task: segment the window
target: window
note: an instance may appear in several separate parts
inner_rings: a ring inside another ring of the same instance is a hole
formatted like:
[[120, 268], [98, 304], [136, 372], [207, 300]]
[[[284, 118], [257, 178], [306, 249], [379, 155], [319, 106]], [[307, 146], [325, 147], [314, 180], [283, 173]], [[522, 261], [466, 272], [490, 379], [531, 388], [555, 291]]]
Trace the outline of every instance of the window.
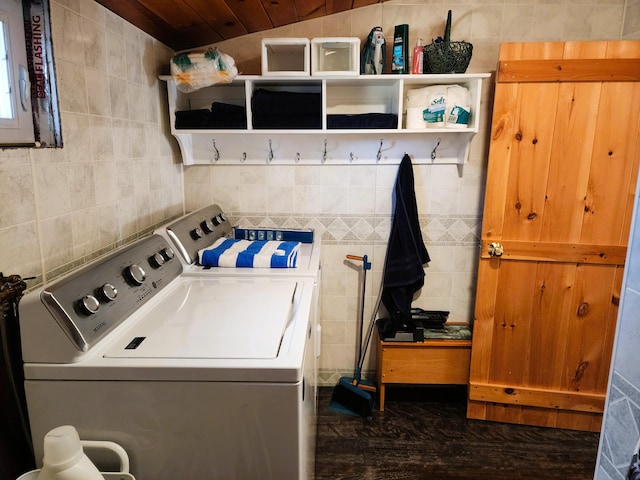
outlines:
[[5, 0], [0, 7], [0, 145], [33, 145], [35, 141], [32, 112], [30, 97], [30, 86], [27, 65], [27, 57], [25, 39], [22, 1], [18, 0]]
[[0, 19], [0, 118], [5, 119], [12, 119], [14, 116], [13, 104], [11, 95], [10, 68], [8, 58], [9, 51], [7, 33], [8, 25], [6, 17], [3, 15]]

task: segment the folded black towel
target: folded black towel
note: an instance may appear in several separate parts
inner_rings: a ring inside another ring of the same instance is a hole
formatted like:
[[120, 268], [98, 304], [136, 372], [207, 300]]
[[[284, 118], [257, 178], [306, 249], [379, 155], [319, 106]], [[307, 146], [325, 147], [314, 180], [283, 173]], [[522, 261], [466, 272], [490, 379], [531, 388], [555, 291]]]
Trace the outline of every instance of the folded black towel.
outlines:
[[327, 128], [332, 129], [393, 129], [397, 128], [398, 122], [398, 116], [395, 114], [371, 113], [365, 114], [335, 114], [327, 115]]
[[205, 109], [199, 109], [188, 111], [175, 111], [176, 118], [175, 125], [176, 129], [247, 129], [247, 122], [246, 107], [215, 102], [212, 105], [212, 111]]
[[304, 115], [300, 114], [294, 115], [280, 115], [260, 113], [253, 113], [253, 129], [322, 129], [322, 118], [320, 113], [312, 115]]
[[320, 92], [302, 92], [272, 91], [264, 89], [257, 89], [253, 94], [251, 104], [253, 114], [278, 115], [316, 115], [321, 116], [322, 108], [322, 96]]
[[246, 108], [243, 106], [214, 102], [212, 106], [211, 116], [209, 124], [211, 129], [247, 129], [247, 117]]
[[322, 93], [306, 92], [272, 91], [264, 89], [257, 89], [254, 93], [252, 99], [252, 110], [253, 128], [258, 129], [322, 129]]
[[209, 128], [208, 125], [211, 113], [208, 109], [197, 109], [199, 110], [183, 111], [175, 111], [175, 129], [202, 129]]

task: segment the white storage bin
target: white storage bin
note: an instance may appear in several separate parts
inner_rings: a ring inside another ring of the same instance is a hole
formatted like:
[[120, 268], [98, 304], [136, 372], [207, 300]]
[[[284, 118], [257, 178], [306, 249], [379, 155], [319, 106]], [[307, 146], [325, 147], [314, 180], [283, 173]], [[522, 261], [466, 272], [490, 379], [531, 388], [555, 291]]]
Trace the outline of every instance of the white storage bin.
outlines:
[[360, 39], [348, 37], [328, 37], [324, 38], [313, 38], [311, 41], [312, 75], [359, 75], [360, 71]]
[[261, 58], [262, 74], [264, 76], [270, 75], [275, 76], [306, 76], [310, 75], [310, 43], [308, 38], [267, 38], [262, 40], [262, 54]]

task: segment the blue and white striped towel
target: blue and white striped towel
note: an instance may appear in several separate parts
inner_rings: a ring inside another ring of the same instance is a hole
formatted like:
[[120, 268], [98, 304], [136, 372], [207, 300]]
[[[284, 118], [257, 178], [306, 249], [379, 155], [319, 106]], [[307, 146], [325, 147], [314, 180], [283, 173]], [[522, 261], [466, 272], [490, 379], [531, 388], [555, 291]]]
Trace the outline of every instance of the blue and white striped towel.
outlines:
[[200, 265], [211, 267], [250, 268], [296, 268], [300, 242], [282, 241], [255, 241], [220, 238], [211, 247], [198, 251]]

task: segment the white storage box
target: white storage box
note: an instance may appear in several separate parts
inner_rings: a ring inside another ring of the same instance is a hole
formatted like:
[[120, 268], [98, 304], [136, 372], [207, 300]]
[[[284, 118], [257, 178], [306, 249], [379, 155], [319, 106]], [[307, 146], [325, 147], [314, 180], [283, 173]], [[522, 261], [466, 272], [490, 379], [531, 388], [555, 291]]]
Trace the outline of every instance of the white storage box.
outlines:
[[324, 38], [313, 38], [311, 41], [312, 75], [359, 75], [360, 71], [360, 39], [348, 37], [328, 37]]
[[261, 59], [262, 71], [262, 75], [281, 76], [306, 76], [310, 75], [310, 46], [309, 39], [305, 38], [267, 38], [262, 40], [262, 55]]

